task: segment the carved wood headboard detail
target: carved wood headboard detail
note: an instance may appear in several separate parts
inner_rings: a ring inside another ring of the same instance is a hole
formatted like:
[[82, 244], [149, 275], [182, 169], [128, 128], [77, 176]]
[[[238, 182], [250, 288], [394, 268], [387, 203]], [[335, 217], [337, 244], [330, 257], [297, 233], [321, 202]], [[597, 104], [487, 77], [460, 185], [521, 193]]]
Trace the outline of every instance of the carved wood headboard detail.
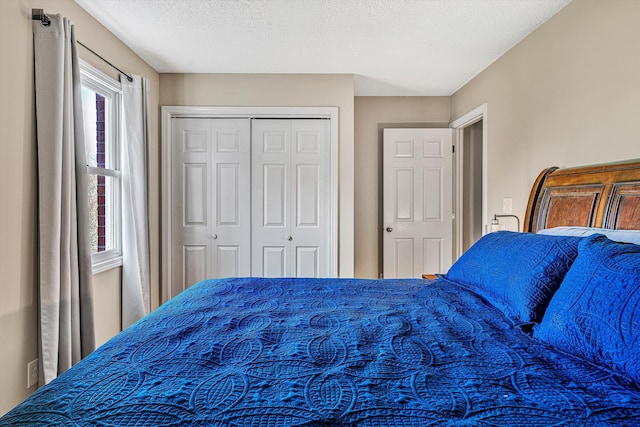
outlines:
[[541, 229], [559, 226], [581, 226], [616, 229], [640, 229], [640, 159], [630, 161], [562, 169], [553, 166], [542, 171], [534, 183], [529, 199], [524, 224], [524, 231], [535, 232]]

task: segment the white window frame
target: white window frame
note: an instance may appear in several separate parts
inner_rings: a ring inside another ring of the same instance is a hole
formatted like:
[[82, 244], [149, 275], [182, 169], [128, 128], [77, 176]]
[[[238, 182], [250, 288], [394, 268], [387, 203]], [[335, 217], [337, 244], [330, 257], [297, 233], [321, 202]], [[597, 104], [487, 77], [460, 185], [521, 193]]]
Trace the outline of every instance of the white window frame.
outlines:
[[111, 101], [109, 110], [105, 112], [105, 136], [110, 134], [111, 140], [105, 144], [105, 149], [110, 151], [107, 155], [114, 161], [114, 169], [107, 169], [87, 165], [87, 175], [101, 175], [114, 178], [113, 199], [107, 204], [111, 212], [106, 216], [113, 219], [106, 226], [107, 233], [111, 233], [110, 237], [113, 247], [104, 251], [92, 254], [92, 270], [94, 275], [122, 265], [122, 239], [121, 182], [120, 159], [122, 133], [122, 122], [121, 118], [122, 104], [122, 91], [120, 82], [85, 62], [80, 60], [81, 85], [100, 94]]

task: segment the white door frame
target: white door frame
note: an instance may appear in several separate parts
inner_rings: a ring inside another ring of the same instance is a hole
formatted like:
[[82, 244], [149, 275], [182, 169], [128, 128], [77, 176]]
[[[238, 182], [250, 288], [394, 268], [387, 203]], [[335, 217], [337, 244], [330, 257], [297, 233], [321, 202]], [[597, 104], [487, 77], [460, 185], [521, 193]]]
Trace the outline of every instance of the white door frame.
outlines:
[[162, 237], [161, 248], [162, 271], [161, 284], [161, 299], [162, 303], [166, 302], [170, 297], [171, 259], [171, 225], [172, 221], [171, 212], [172, 200], [170, 183], [172, 182], [171, 169], [172, 160], [171, 151], [172, 118], [284, 118], [288, 119], [305, 118], [318, 118], [330, 120], [331, 153], [330, 158], [331, 175], [330, 182], [330, 206], [331, 218], [329, 244], [330, 258], [329, 272], [331, 276], [337, 277], [338, 273], [338, 131], [338, 107], [228, 107], [206, 106], [161, 106], [161, 124], [162, 128], [161, 143], [161, 233]]
[[[456, 238], [454, 242], [454, 261], [462, 255], [463, 241], [462, 205], [463, 201], [463, 158], [464, 154], [462, 141], [465, 128], [479, 121], [483, 120], [482, 133], [482, 216], [484, 225], [488, 224], [487, 211], [487, 154], [488, 138], [487, 134], [488, 122], [488, 105], [484, 103], [450, 123], [449, 127], [454, 129], [454, 144], [456, 151], [454, 158], [456, 173], [456, 183], [454, 205], [455, 216], [454, 225]], [[483, 226], [483, 235], [487, 227]]]

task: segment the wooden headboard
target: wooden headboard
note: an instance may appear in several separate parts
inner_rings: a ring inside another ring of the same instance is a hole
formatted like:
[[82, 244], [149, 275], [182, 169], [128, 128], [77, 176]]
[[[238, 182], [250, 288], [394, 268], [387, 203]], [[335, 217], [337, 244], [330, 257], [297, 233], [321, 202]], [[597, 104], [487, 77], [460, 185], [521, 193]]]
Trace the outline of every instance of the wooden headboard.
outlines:
[[524, 231], [535, 232], [541, 229], [559, 226], [580, 226], [615, 229], [640, 229], [640, 159], [630, 161], [571, 168], [561, 169], [553, 166], [542, 171], [534, 183], [529, 199], [524, 224]]

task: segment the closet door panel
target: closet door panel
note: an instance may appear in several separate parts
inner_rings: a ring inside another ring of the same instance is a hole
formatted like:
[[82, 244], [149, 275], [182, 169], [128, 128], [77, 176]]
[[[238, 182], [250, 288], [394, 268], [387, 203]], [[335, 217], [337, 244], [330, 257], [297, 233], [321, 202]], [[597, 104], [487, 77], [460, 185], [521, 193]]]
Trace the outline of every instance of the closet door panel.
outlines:
[[283, 277], [290, 276], [288, 273], [288, 265], [287, 261], [288, 255], [288, 246], [262, 246], [262, 270], [260, 276], [265, 277]]
[[319, 210], [321, 203], [319, 199], [321, 191], [319, 184], [320, 182], [320, 169], [319, 165], [306, 165], [297, 165], [296, 176], [296, 206], [295, 223], [296, 227], [312, 227], [316, 228], [320, 226], [319, 217]]
[[296, 277], [320, 277], [320, 249], [318, 246], [312, 247], [304, 247], [298, 246], [295, 248], [296, 252]]
[[172, 208], [172, 221], [171, 294], [175, 295], [198, 281], [208, 278], [250, 275], [250, 175], [250, 123], [248, 119], [197, 119], [179, 118], [174, 120], [172, 128], [172, 174], [174, 178], [171, 184], [172, 198], [175, 202]]
[[182, 250], [182, 278], [181, 283], [185, 288], [195, 283], [207, 278], [207, 260], [209, 256], [210, 249], [205, 245], [183, 245]]
[[290, 165], [290, 124], [288, 120], [253, 120], [252, 125], [251, 147], [252, 155], [252, 174], [251, 193], [252, 207], [251, 250], [252, 276], [275, 277], [290, 276], [289, 267], [289, 244], [291, 236], [289, 232], [290, 210], [290, 179], [289, 175]]
[[172, 167], [174, 179], [171, 184], [172, 198], [176, 202], [172, 207], [172, 268], [171, 289], [172, 295], [176, 295], [196, 282], [212, 275], [213, 241], [207, 237], [212, 234], [212, 215], [208, 198], [211, 180], [211, 129], [208, 121], [189, 119], [180, 119], [174, 123], [172, 139]]
[[253, 120], [252, 133], [252, 210], [253, 221], [252, 228], [252, 275], [277, 276], [317, 277], [329, 275], [329, 211], [330, 183], [329, 166], [330, 159], [329, 134], [329, 122], [325, 120]]
[[183, 227], [208, 227], [207, 202], [208, 166], [206, 163], [187, 162], [183, 162], [182, 177], [183, 186], [182, 191], [183, 199], [182, 204], [183, 210], [182, 214], [183, 222]]
[[219, 163], [217, 167], [216, 175], [217, 181], [216, 189], [214, 193], [215, 201], [217, 208], [216, 214], [217, 218], [217, 226], [238, 226], [240, 223], [240, 206], [242, 202], [242, 196], [240, 193], [240, 168], [238, 163], [227, 164]]
[[217, 245], [217, 252], [216, 263], [218, 267], [218, 273], [220, 277], [236, 277], [240, 276], [240, 265], [242, 264], [240, 246], [229, 246]]
[[295, 248], [292, 252], [292, 273], [299, 277], [317, 277], [329, 275], [329, 245], [330, 195], [329, 185], [330, 179], [329, 120], [291, 120], [292, 147], [291, 168], [294, 173], [292, 181], [291, 204], [291, 226], [292, 244]]
[[287, 181], [287, 166], [284, 164], [263, 164], [262, 177], [263, 187], [261, 196], [262, 200], [262, 204], [261, 208], [263, 213], [262, 226], [266, 228], [270, 228], [278, 227], [282, 228], [286, 227], [286, 209], [288, 188]]
[[212, 277], [218, 278], [223, 277], [247, 276], [251, 274], [250, 258], [251, 254], [251, 227], [250, 202], [251, 183], [250, 179], [251, 169], [250, 121], [246, 119], [210, 119], [213, 151], [211, 159], [213, 171], [212, 178], [212, 191], [209, 195], [213, 216], [212, 238], [215, 254], [213, 265]]

